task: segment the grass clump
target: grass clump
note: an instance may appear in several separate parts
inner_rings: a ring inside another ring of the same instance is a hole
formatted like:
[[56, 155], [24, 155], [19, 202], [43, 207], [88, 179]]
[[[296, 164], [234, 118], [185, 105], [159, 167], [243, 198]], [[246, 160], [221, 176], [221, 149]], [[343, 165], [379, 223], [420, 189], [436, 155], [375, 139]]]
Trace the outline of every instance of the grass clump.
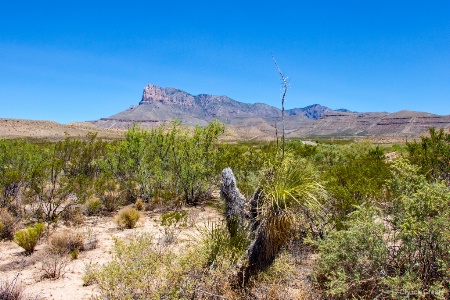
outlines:
[[6, 210], [0, 210], [0, 241], [1, 239], [12, 240], [14, 237], [15, 230], [16, 228], [16, 224], [17, 220]]
[[250, 241], [248, 237], [247, 231], [242, 228], [237, 229], [232, 237], [229, 232], [225, 223], [213, 223], [200, 230], [202, 237], [201, 243], [207, 258], [205, 266], [213, 266], [222, 263], [226, 261], [230, 264], [236, 264], [240, 258], [244, 255]]
[[83, 250], [84, 240], [83, 234], [81, 232], [67, 231], [58, 232], [51, 236], [49, 243], [49, 248], [52, 253], [56, 254], [63, 255], [71, 253], [72, 254], [75, 250], [78, 252], [81, 250]]
[[35, 226], [20, 230], [14, 235], [14, 242], [16, 242], [20, 247], [24, 248], [27, 255], [31, 254], [34, 250], [36, 245], [42, 234], [45, 229], [45, 225], [42, 223], [37, 223]]
[[143, 211], [145, 207], [144, 202], [141, 198], [138, 198], [135, 203], [135, 206], [137, 210], [142, 211]]
[[134, 208], [128, 207], [124, 207], [126, 208], [121, 209], [118, 214], [116, 218], [117, 224], [121, 227], [130, 229], [134, 228], [139, 220], [141, 215], [140, 215], [139, 211]]
[[0, 281], [0, 299], [5, 300], [20, 300], [25, 299], [25, 297], [22, 286], [17, 283], [17, 277], [18, 279], [17, 275], [13, 280], [9, 282], [7, 281]]
[[99, 198], [93, 197], [88, 200], [86, 204], [86, 213], [89, 217], [90, 216], [98, 215], [100, 211], [102, 203], [101, 202]]

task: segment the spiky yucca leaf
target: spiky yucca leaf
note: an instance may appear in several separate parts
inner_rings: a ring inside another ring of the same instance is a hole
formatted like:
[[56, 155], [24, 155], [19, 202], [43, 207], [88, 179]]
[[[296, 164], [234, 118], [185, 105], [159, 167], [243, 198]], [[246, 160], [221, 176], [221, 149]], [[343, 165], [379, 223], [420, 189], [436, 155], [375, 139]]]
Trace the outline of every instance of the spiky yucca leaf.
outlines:
[[284, 244], [290, 239], [297, 228], [298, 223], [297, 221], [303, 211], [315, 212], [320, 211], [324, 202], [327, 198], [326, 190], [320, 182], [320, 178], [318, 174], [310, 164], [305, 160], [301, 159], [294, 159], [292, 155], [286, 153], [284, 159], [280, 161], [276, 161], [268, 164], [266, 173], [261, 182], [261, 200], [255, 202], [257, 205], [257, 211], [255, 223], [258, 225], [254, 234], [255, 238], [248, 250], [248, 265], [243, 268], [238, 274], [243, 285], [248, 281], [249, 277], [261, 271], [266, 269], [271, 265]]
[[319, 175], [309, 163], [303, 159], [297, 160], [287, 153], [285, 158], [282, 162], [269, 163], [267, 174], [262, 180], [261, 185], [265, 200], [263, 204], [260, 208], [264, 214], [267, 210], [271, 212], [275, 209], [288, 210], [294, 210], [299, 207], [303, 206], [309, 208], [316, 208], [322, 205], [322, 201], [328, 197], [325, 189], [321, 183]]

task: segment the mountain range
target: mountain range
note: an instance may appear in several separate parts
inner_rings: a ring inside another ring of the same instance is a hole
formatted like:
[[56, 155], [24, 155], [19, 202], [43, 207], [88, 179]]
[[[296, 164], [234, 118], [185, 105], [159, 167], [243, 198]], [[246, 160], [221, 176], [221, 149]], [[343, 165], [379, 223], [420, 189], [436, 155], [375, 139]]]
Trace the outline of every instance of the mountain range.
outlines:
[[[237, 137], [254, 138], [274, 137], [277, 126], [280, 133], [281, 123], [281, 109], [262, 103], [249, 104], [240, 102], [227, 97], [204, 94], [194, 96], [177, 88], [164, 88], [150, 84], [145, 87], [139, 104], [109, 117], [91, 122], [100, 127], [126, 129], [136, 123], [140, 123], [142, 127], [153, 127], [170, 122], [178, 118], [186, 126], [205, 125], [213, 119], [217, 119], [225, 123], [229, 131], [233, 132]], [[352, 112], [346, 109], [335, 110], [318, 104], [314, 104], [301, 108], [290, 109], [285, 111], [285, 120], [286, 136], [290, 138], [312, 136], [369, 136], [416, 137], [427, 132], [429, 127], [442, 128], [450, 128], [450, 115], [441, 116], [424, 112], [417, 112], [404, 110], [396, 113], [378, 112]]]

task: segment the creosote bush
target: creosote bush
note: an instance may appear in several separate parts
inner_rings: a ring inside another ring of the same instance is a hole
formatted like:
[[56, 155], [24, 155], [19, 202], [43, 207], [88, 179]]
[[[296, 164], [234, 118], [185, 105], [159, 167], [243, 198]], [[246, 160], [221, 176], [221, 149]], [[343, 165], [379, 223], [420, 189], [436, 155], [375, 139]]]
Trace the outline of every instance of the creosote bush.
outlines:
[[161, 216], [161, 226], [163, 226], [164, 234], [162, 241], [165, 245], [171, 244], [176, 242], [179, 232], [180, 228], [187, 227], [187, 219], [188, 221], [187, 215], [188, 215], [187, 211], [174, 211], [170, 212], [164, 213]]
[[89, 264], [85, 264], [85, 270], [82, 277], [83, 282], [83, 286], [89, 286], [97, 282], [96, 275], [97, 277], [97, 272], [98, 272], [100, 268], [98, 264], [99, 263], [95, 263], [89, 262]]
[[35, 226], [20, 230], [14, 235], [14, 241], [21, 247], [25, 249], [26, 254], [30, 254], [33, 252], [36, 245], [42, 234], [45, 229], [45, 225], [42, 223], [37, 223]]
[[140, 218], [141, 215], [140, 215], [139, 211], [134, 208], [128, 207], [124, 207], [126, 208], [121, 209], [118, 214], [116, 218], [116, 220], [119, 226], [122, 227], [130, 229], [135, 227]]
[[316, 284], [324, 293], [327, 298], [339, 299], [360, 298], [372, 298], [392, 299], [405, 298], [409, 295], [415, 295], [419, 298], [447, 299], [450, 295], [450, 251], [450, 190], [445, 182], [428, 182], [425, 176], [420, 174], [417, 166], [410, 165], [405, 159], [397, 159], [391, 167], [392, 179], [387, 182], [389, 204], [378, 207], [371, 205], [361, 206], [351, 213], [343, 224], [345, 229], [330, 232], [323, 240], [318, 242], [318, 248], [321, 255], [316, 265], [314, 275]]

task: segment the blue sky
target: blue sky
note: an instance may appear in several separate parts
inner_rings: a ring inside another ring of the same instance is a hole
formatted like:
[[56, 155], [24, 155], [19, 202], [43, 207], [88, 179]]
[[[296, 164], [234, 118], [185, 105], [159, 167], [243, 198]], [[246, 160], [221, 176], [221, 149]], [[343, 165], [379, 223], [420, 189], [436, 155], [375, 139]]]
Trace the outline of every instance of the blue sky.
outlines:
[[287, 1], [76, 1], [18, 1], [0, 2], [0, 118], [46, 119], [63, 123], [98, 119], [109, 116], [138, 103], [144, 86], [151, 83], [164, 87], [176, 87], [195, 95], [202, 93], [228, 96], [236, 100], [249, 103], [259, 102], [280, 106], [280, 81], [271, 57], [272, 52], [291, 83], [285, 100], [287, 108], [302, 107], [316, 103], [335, 109], [344, 108], [356, 111], [382, 111], [393, 112], [405, 109], [450, 115], [450, 1], [385, 1], [381, 0]]

